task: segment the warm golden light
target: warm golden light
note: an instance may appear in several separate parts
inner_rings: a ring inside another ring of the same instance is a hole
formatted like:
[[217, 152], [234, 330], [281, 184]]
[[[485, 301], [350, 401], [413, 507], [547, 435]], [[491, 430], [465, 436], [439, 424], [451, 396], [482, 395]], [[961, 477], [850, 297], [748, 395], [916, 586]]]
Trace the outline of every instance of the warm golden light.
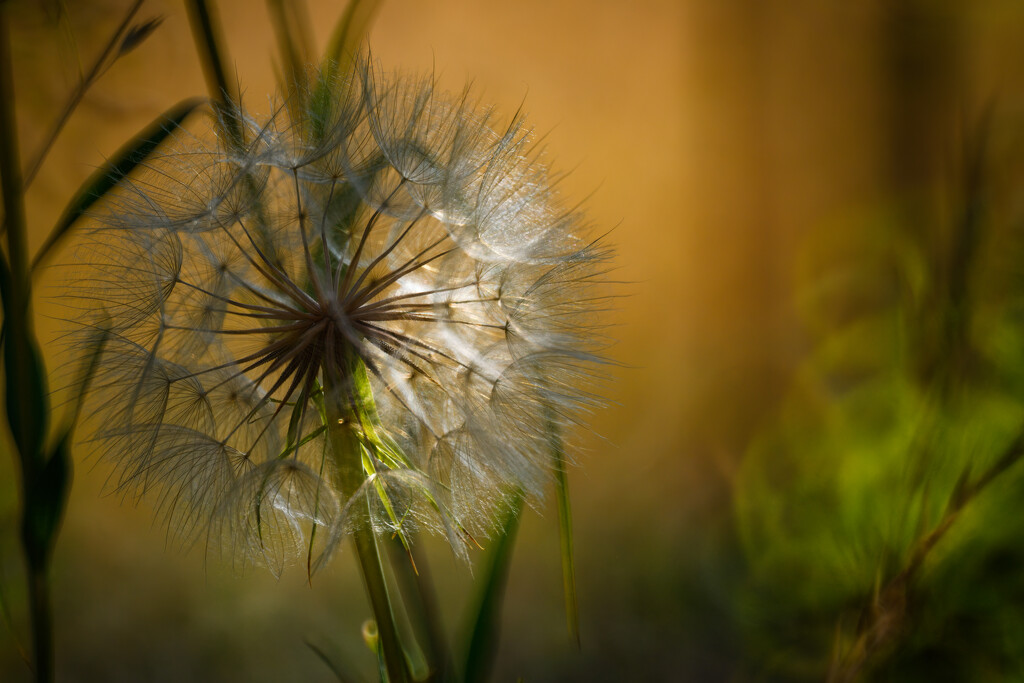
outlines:
[[[571, 0], [494, 3], [383, 1], [369, 24], [368, 48], [385, 69], [433, 75], [442, 91], [461, 92], [466, 82], [508, 118], [522, 108], [558, 169], [557, 198], [571, 207], [582, 197], [589, 229], [616, 247], [608, 334], [613, 338], [607, 408], [596, 412], [570, 456], [580, 648], [566, 630], [554, 480], [536, 512], [527, 507], [511, 566], [494, 680], [562, 681], [681, 680], [1006, 680], [1021, 662], [1019, 464], [1024, 397], [1019, 170], [1023, 9], [1002, 1], [840, 3], [674, 0], [622, 3]], [[173, 553], [150, 511], [98, 493], [111, 473], [76, 450], [74, 487], [53, 562], [58, 680], [334, 680], [306, 642], [369, 677], [377, 672], [359, 633], [368, 614], [353, 553], [345, 551], [310, 585], [303, 567], [277, 581], [207, 560], [203, 549]], [[208, 89], [182, 5], [146, 0], [137, 21], [164, 18], [86, 92], [27, 191], [29, 253], [38, 251], [76, 187], [159, 112]], [[9, 2], [21, 153], [26, 168], [129, 2], [99, 0], [88, 3]], [[242, 100], [258, 121], [273, 114], [280, 62], [273, 1], [222, 0], [217, 4]], [[31, 680], [18, 648], [28, 642], [15, 458], [0, 457], [0, 595], [15, 628], [0, 631], [0, 679]], [[473, 572], [438, 541], [424, 543], [447, 632], [459, 625], [485, 552], [468, 543]], [[61, 267], [73, 253], [73, 233], [35, 277], [34, 312], [48, 367], [60, 367]], [[309, 37], [322, 50], [342, 9], [336, 1], [308, 2]]]

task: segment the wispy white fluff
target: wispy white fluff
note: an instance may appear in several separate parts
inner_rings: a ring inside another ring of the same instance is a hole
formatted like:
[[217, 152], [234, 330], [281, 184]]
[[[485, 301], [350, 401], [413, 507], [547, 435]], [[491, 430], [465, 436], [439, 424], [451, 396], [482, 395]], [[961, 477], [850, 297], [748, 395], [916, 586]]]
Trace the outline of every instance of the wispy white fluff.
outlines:
[[[379, 532], [429, 527], [447, 534], [456, 548], [489, 532], [510, 489], [541, 495], [551, 474], [550, 431], [571, 428], [600, 400], [593, 394], [601, 361], [601, 283], [610, 251], [578, 236], [588, 232], [580, 213], [559, 206], [547, 171], [520, 117], [495, 130], [493, 112], [478, 106], [467, 91], [455, 96], [436, 91], [429, 80], [388, 79], [366, 62], [352, 76], [335, 82], [315, 77], [304, 108], [292, 103], [264, 122], [235, 111], [244, 145], [219, 144], [209, 133], [180, 134], [168, 149], [120, 187], [79, 250], [70, 287], [76, 351], [101, 355], [88, 400], [94, 443], [115, 468], [111, 483], [127, 493], [151, 495], [176, 534], [242, 550], [239, 559], [262, 561], [278, 572], [289, 557], [325, 560], [354, 522], [355, 498], [368, 497], [371, 522]], [[367, 369], [376, 414], [365, 427], [365, 483], [357, 495], [345, 496], [337, 484], [320, 407], [325, 366], [353, 356]]]

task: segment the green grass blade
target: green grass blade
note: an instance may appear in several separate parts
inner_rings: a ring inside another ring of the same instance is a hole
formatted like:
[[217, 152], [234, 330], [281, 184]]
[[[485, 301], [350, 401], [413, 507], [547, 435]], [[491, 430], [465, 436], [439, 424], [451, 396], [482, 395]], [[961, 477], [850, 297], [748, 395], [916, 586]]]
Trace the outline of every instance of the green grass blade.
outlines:
[[353, 683], [356, 679], [350, 676], [319, 647], [307, 639], [304, 642], [323, 663], [328, 667], [339, 683]]
[[392, 535], [385, 542], [390, 563], [413, 634], [422, 651], [428, 681], [448, 681], [450, 677], [450, 659], [440, 618], [440, 614], [427, 559], [416, 544], [408, 544], [406, 540]]
[[380, 683], [390, 683], [390, 678], [388, 674], [388, 663], [385, 655], [383, 646], [377, 630], [376, 622], [372, 622], [372, 630], [368, 624], [364, 624], [363, 634], [365, 642], [372, 650], [376, 658], [378, 675]]
[[102, 166], [89, 177], [78, 190], [33, 260], [32, 269], [37, 268], [46, 258], [54, 247], [65, 235], [70, 228], [80, 218], [101, 198], [136, 167], [179, 127], [189, 114], [207, 101], [203, 98], [190, 98], [178, 103], [162, 114], [123, 146]]
[[[209, 94], [216, 102], [224, 104], [238, 103], [239, 95], [234, 82], [228, 79], [228, 65], [230, 61], [224, 40], [216, 4], [210, 0], [186, 0], [185, 4], [189, 16], [192, 32], [207, 84]], [[234, 141], [240, 144], [240, 138]]]
[[343, 72], [357, 51], [359, 44], [363, 41], [375, 14], [382, 3], [378, 0], [351, 0], [346, 9], [336, 24], [324, 55], [325, 63], [337, 65]]
[[[238, 150], [244, 149], [245, 143], [243, 127], [239, 121], [237, 107], [241, 106], [241, 96], [236, 73], [233, 80], [228, 80], [228, 67], [231, 63], [218, 14], [216, 4], [213, 0], [186, 0], [185, 4], [196, 49], [217, 117], [217, 124], [229, 147]], [[252, 178], [247, 176], [246, 182], [251, 188]]]
[[279, 56], [282, 72], [280, 85], [282, 92], [287, 92], [289, 96], [290, 106], [303, 106], [299, 99], [305, 93], [306, 67], [312, 58], [311, 33], [305, 3], [300, 0], [267, 0], [266, 4], [272, 20], [272, 25], [277, 39]]
[[499, 639], [501, 610], [524, 499], [522, 491], [517, 489], [512, 495], [506, 517], [503, 521], [503, 532], [492, 545], [488, 566], [482, 581], [469, 631], [463, 679], [466, 683], [482, 682], [488, 679]]
[[[87, 73], [80, 72], [80, 80], [72, 92], [40, 148], [29, 163], [23, 182], [26, 189], [32, 184], [55, 141], [89, 89], [116, 60], [142, 43], [162, 21], [158, 19], [129, 28], [130, 24], [145, 0], [135, 0], [128, 9], [123, 19], [91, 66]], [[67, 12], [65, 7], [62, 13], [67, 18]]]
[[41, 468], [43, 456], [42, 444], [47, 411], [46, 392], [29, 309], [31, 296], [27, 262], [27, 228], [15, 107], [14, 75], [11, 55], [7, 5], [0, 3], [0, 186], [7, 241], [7, 261], [0, 255], [0, 290], [2, 296], [5, 328], [4, 350], [6, 405], [10, 428], [21, 458], [23, 478], [29, 479]]
[[16, 317], [15, 310], [26, 305], [18, 301], [14, 276], [6, 262], [0, 257], [0, 291], [5, 319], [4, 324], [3, 354], [6, 414], [22, 467], [22, 475], [27, 489], [45, 465], [44, 446], [49, 410], [46, 376], [39, 349], [31, 329], [31, 321], [24, 310]]
[[64, 514], [70, 491], [73, 469], [71, 455], [72, 429], [68, 428], [63, 431], [53, 451], [48, 457], [32, 486], [31, 494], [26, 491], [22, 533], [27, 552], [38, 553], [38, 566], [47, 566], [51, 555]]
[[559, 521], [561, 560], [566, 616], [568, 629], [578, 648], [580, 644], [578, 609], [575, 576], [571, 508], [569, 496], [568, 479], [564, 449], [556, 427], [553, 423], [549, 425], [549, 438], [552, 445], [556, 478], [556, 493]]

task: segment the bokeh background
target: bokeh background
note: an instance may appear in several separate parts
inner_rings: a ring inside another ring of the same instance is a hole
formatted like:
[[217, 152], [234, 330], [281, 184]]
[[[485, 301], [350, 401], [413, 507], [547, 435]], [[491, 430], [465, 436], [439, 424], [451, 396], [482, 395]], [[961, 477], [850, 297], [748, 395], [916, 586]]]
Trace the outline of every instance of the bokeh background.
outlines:
[[[611, 317], [616, 379], [592, 433], [578, 434], [572, 481], [581, 625], [580, 649], [567, 636], [562, 606], [556, 512], [551, 505], [526, 515], [512, 567], [495, 680], [560, 681], [824, 679], [836, 622], [793, 646], [821, 651], [799, 660], [763, 637], [807, 616], [772, 610], [773, 603], [793, 603], [782, 581], [764, 583], [758, 572], [763, 552], [743, 522], [762, 514], [747, 463], [752, 448], [781, 425], [780, 411], [817, 342], [843, 315], [814, 327], [801, 307], [808, 269], [820, 273], [829, 258], [813, 259], [822, 237], [879, 234], [885, 253], [888, 225], [912, 223], [919, 244], [956, 209], [954, 188], [971, 142], [986, 124], [995, 146], [1009, 156], [1024, 102], [1024, 9], [1010, 0], [871, 0], [856, 3], [815, 0], [524, 0], [518, 3], [384, 0], [372, 26], [368, 43], [386, 68], [436, 73], [444, 87], [459, 90], [468, 79], [505, 113], [523, 106], [562, 169], [573, 169], [563, 185], [567, 197], [586, 198], [589, 216], [617, 247], [618, 308]], [[357, 634], [368, 612], [350, 557], [343, 555], [309, 585], [300, 566], [278, 581], [257, 572], [239, 577], [196, 552], [172, 552], [150, 509], [102, 495], [105, 467], [81, 459], [54, 564], [59, 681], [332, 681], [305, 641], [368, 675], [373, 661]], [[74, 188], [130, 135], [177, 100], [206, 91], [183, 7], [168, 0], [147, 0], [139, 18], [160, 15], [166, 20], [142, 46], [119, 61], [86, 98], [58, 142], [28, 197], [33, 244], [38, 246]], [[120, 0], [67, 2], [75, 43], [52, 20], [55, 2], [16, 2], [15, 60], [23, 155], [34, 149], [75, 83], [76, 64], [93, 56], [128, 4]], [[218, 4], [246, 103], [258, 110], [275, 90], [274, 34], [263, 2], [223, 0]], [[0, 582], [16, 633], [0, 629], [0, 680], [29, 680], [16, 646], [26, 636], [11, 457], [0, 462]], [[472, 573], [438, 543], [429, 542], [432, 571], [438, 582], [446, 627], [458, 630]], [[59, 328], [50, 303], [59, 276], [47, 272], [35, 293], [40, 335], [51, 339]], [[310, 0], [309, 9], [318, 45], [323, 47], [344, 3]], [[810, 594], [837, 614], [871, 602], [871, 586], [855, 582], [846, 595]], [[776, 472], [762, 446], [757, 458], [771, 475], [800, 482], [800, 468]], [[806, 580], [798, 559], [779, 570], [794, 582]], [[836, 307], [848, 312], [861, 305], [839, 292]], [[825, 517], [838, 544], [850, 531]], [[868, 336], [862, 342], [888, 351], [891, 340]], [[828, 466], [832, 446], [812, 455]], [[867, 572], [885, 575], [872, 555]], [[767, 546], [789, 542], [781, 531]], [[804, 515], [829, 514], [827, 504]], [[816, 563], [813, 546], [802, 561]]]

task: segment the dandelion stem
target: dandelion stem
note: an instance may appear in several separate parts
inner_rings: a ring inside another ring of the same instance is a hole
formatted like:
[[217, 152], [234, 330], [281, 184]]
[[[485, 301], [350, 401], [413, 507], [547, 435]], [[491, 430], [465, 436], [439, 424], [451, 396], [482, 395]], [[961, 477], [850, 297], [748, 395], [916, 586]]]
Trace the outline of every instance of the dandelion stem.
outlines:
[[[330, 443], [338, 477], [338, 483], [344, 496], [362, 495], [359, 491], [365, 480], [358, 438], [354, 430], [358, 419], [353, 401], [345, 400], [364, 393], [362, 389], [369, 390], [368, 386], [351, 389], [351, 383], [358, 381], [366, 382], [365, 372], [350, 372], [350, 366], [361, 366], [363, 362], [352, 354], [343, 371], [328, 353], [324, 371], [324, 391]], [[355, 510], [356, 521], [353, 533], [353, 539], [361, 571], [380, 635], [389, 683], [406, 683], [410, 680], [385, 580], [379, 552], [369, 519], [360, 519], [360, 510]], [[355, 505], [369, 505], [357, 501]]]

